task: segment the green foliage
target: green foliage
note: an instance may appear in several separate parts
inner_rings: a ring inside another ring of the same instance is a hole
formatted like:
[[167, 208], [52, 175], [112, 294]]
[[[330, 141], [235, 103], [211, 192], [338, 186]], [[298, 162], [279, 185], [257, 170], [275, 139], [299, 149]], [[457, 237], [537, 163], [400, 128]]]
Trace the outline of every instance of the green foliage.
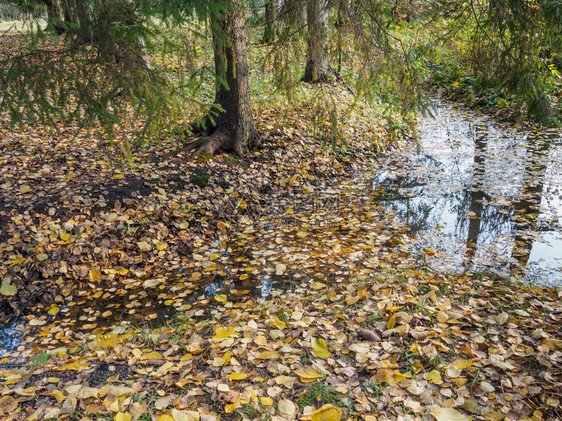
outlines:
[[[548, 125], [556, 125], [560, 120], [560, 112], [550, 94], [559, 89], [558, 62], [561, 34], [558, 23], [560, 7], [559, 1], [551, 2], [538, 0], [533, 2], [496, 0], [491, 2], [477, 1], [463, 5], [459, 2], [445, 14], [428, 13], [420, 15], [418, 19], [410, 25], [398, 28], [416, 43], [415, 61], [423, 77], [446, 88], [452, 93], [469, 101], [486, 105], [502, 106], [525, 105], [528, 115]], [[434, 10], [441, 10], [443, 5], [439, 2], [433, 2]]]
[[304, 408], [306, 406], [313, 406], [320, 407], [325, 404], [333, 404], [338, 406], [341, 402], [337, 392], [331, 389], [329, 384], [325, 381], [317, 381], [310, 386], [302, 395], [299, 399], [298, 404], [300, 408]]
[[[12, 125], [38, 123], [48, 125], [59, 123], [80, 128], [101, 130], [112, 140], [115, 125], [136, 124], [133, 128], [140, 142], [148, 135], [159, 136], [167, 132], [183, 119], [188, 105], [203, 106], [192, 94], [197, 81], [188, 78], [184, 72], [172, 71], [169, 63], [183, 61], [182, 53], [189, 47], [185, 42], [186, 36], [197, 31], [181, 23], [199, 13], [212, 13], [219, 9], [215, 6], [207, 8], [205, 2], [160, 2], [157, 7], [146, 1], [134, 2], [120, 0], [109, 2], [94, 2], [85, 7], [76, 7], [72, 22], [64, 22], [64, 37], [43, 32], [37, 24], [30, 22], [28, 34], [11, 36], [21, 37], [21, 49], [6, 52], [0, 58], [0, 110], [9, 112]], [[177, 37], [180, 29], [183, 36]]]

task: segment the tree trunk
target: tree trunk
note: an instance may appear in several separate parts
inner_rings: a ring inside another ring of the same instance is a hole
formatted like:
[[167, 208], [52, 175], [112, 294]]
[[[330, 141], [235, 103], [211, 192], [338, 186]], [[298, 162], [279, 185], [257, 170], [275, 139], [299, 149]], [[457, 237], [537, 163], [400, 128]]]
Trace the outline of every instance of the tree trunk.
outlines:
[[328, 78], [329, 65], [327, 59], [328, 39], [327, 35], [329, 19], [329, 13], [328, 0], [312, 0], [307, 3], [308, 48], [308, 58], [304, 75], [302, 80], [306, 82], [326, 82]]
[[45, 3], [47, 10], [47, 31], [53, 31], [61, 35], [64, 31], [64, 25], [62, 24], [63, 18], [63, 14], [61, 5], [58, 0], [46, 0]]
[[275, 6], [272, 0], [266, 0], [265, 3], [265, 17], [264, 15], [265, 25], [263, 37], [263, 42], [268, 43], [273, 42], [275, 38], [275, 26], [274, 26], [276, 15], [276, 11]]
[[212, 23], [216, 76], [216, 93], [214, 106], [204, 120], [204, 124], [194, 127], [195, 131], [204, 131], [208, 136], [201, 139], [193, 145], [197, 149], [196, 154], [203, 152], [213, 154], [220, 149], [226, 151], [232, 151], [241, 155], [247, 147], [260, 146], [261, 139], [256, 130], [252, 117], [248, 76], [247, 51], [247, 45], [244, 26], [244, 13], [241, 0], [231, 0], [228, 7], [220, 16], [212, 18]]
[[64, 18], [65, 22], [70, 23], [76, 23], [75, 10], [76, 9], [75, 4], [75, 0], [62, 0], [62, 6]]

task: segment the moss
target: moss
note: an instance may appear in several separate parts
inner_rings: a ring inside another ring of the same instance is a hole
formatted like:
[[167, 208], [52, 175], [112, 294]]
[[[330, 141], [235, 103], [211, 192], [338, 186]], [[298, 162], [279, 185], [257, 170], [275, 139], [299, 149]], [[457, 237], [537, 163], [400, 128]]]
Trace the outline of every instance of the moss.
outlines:
[[190, 175], [189, 181], [193, 184], [200, 187], [201, 188], [205, 188], [208, 184], [209, 175], [203, 171], [199, 169], [196, 169], [194, 173]]

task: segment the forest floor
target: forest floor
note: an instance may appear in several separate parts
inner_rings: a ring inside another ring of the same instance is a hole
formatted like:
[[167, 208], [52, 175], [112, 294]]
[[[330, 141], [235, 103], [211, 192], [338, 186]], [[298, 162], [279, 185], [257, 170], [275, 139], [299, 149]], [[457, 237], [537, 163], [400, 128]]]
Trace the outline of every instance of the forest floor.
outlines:
[[320, 194], [375, 167], [380, 157], [373, 145], [389, 141], [383, 125], [370, 123], [372, 139], [359, 127], [348, 126], [348, 152], [333, 154], [308, 135], [306, 113], [281, 128], [274, 112], [259, 110], [259, 131], [272, 131], [263, 149], [239, 158], [223, 154], [207, 160], [189, 158], [177, 141], [134, 151], [134, 165], [111, 165], [106, 145], [92, 138], [51, 135], [40, 128], [12, 131], [5, 123], [0, 130], [0, 190], [0, 253], [4, 320], [15, 316], [24, 321], [15, 331], [24, 338], [19, 347], [2, 355], [0, 413], [4, 419], [139, 419], [144, 420], [279, 419], [327, 420], [352, 419], [559, 419], [562, 375], [561, 290], [506, 284], [504, 280], [483, 274], [438, 274], [426, 268], [432, 249], [415, 256], [401, 247], [408, 239], [405, 228], [376, 204], [340, 200], [336, 209]]
[[[409, 241], [407, 229], [381, 206], [345, 195], [365, 173], [376, 171], [380, 150], [398, 144], [379, 120], [373, 120], [356, 107], [341, 133], [349, 145], [336, 153], [314, 135], [314, 108], [301, 104], [282, 117], [277, 108], [260, 106], [254, 110], [259, 132], [270, 132], [263, 148], [238, 157], [228, 155], [194, 158], [174, 139], [133, 151], [133, 163], [118, 163], [119, 138], [114, 145], [82, 134], [74, 138], [72, 130], [52, 132], [40, 127], [12, 130], [4, 121], [0, 126], [0, 233], [1, 321], [16, 325], [9, 334], [23, 339], [0, 357], [0, 416], [4, 419], [214, 420], [219, 419], [319, 420], [434, 419], [438, 421], [474, 419], [560, 419], [562, 415], [562, 290], [516, 285], [483, 273], [445, 274], [427, 268], [436, 251], [428, 249], [415, 253], [402, 247]], [[121, 140], [133, 134], [123, 129]]]

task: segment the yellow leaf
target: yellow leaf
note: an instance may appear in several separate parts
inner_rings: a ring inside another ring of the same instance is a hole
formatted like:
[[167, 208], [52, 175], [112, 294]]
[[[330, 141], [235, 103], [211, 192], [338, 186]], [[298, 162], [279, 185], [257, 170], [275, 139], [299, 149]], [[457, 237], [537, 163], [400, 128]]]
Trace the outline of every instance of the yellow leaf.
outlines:
[[311, 341], [314, 354], [320, 358], [326, 359], [330, 357], [332, 355], [331, 354], [328, 350], [327, 344], [325, 340], [321, 338], [311, 338]]
[[48, 314], [53, 315], [53, 316], [59, 313], [60, 312], [60, 308], [58, 306], [54, 305], [52, 305], [52, 307], [48, 310]]
[[118, 173], [120, 174], [115, 174], [113, 178], [119, 180], [124, 178], [124, 174], [122, 173]]
[[437, 314], [436, 319], [441, 323], [445, 323], [449, 318], [448, 314], [442, 311]]
[[61, 240], [64, 241], [68, 241], [71, 237], [71, 235], [64, 231], [61, 231], [60, 236]]
[[297, 232], [297, 237], [303, 239], [301, 238], [305, 238], [308, 234], [309, 233], [302, 231]]
[[53, 392], [53, 398], [54, 396], [57, 402], [57, 403], [61, 403], [64, 399], [65, 397], [63, 393], [61, 391], [57, 390]]
[[229, 327], [225, 328], [218, 326], [215, 330], [215, 335], [211, 338], [214, 339], [222, 339], [227, 338], [231, 336], [233, 336], [237, 334], [234, 328], [233, 327]]
[[318, 378], [322, 378], [324, 375], [320, 372], [311, 367], [304, 367], [295, 371], [295, 374], [299, 375], [301, 381], [305, 383], [307, 382], [311, 382]]
[[241, 274], [243, 275], [240, 275], [239, 279], [241, 280], [245, 280], [249, 278], [249, 275], [245, 274]]
[[272, 406], [273, 404], [273, 400], [271, 398], [267, 397], [262, 397], [260, 398], [262, 405], [267, 406]]
[[239, 405], [238, 401], [233, 403], [225, 405], [224, 409], [227, 414], [229, 414], [233, 412]]
[[283, 320], [282, 322], [278, 317], [275, 317], [275, 318], [272, 323], [272, 324], [280, 330], [282, 330], [286, 328], [286, 324]]
[[326, 404], [317, 410], [312, 413], [311, 416], [312, 421], [340, 421], [342, 417], [342, 413], [341, 409], [330, 404]]
[[435, 407], [431, 409], [430, 413], [434, 416], [437, 421], [469, 421], [472, 419], [463, 415], [458, 411], [452, 408], [440, 407]]
[[215, 297], [216, 301], [220, 302], [224, 302], [227, 301], [227, 295], [223, 294], [219, 294], [221, 295], [216, 295]]
[[261, 359], [266, 359], [271, 360], [278, 359], [280, 356], [278, 352], [272, 351], [264, 351], [262, 352], [256, 356], [256, 358]]
[[234, 380], [242, 380], [247, 378], [248, 376], [249, 375], [242, 373], [238, 373], [234, 372], [225, 377], [231, 378], [229, 379]]
[[4, 280], [0, 288], [0, 294], [6, 296], [12, 296], [16, 294], [18, 290], [16, 286], [12, 285], [11, 285], [9, 280]]
[[427, 255], [432, 256], [436, 254], [436, 250], [429, 248], [427, 248], [423, 250]]
[[93, 282], [97, 283], [101, 282], [101, 274], [99, 269], [93, 269], [89, 271], [89, 277], [91, 282]]
[[460, 370], [465, 369], [471, 366], [472, 366], [473, 361], [472, 360], [458, 359], [453, 362], [453, 364], [456, 368]]
[[48, 257], [48, 255], [44, 253], [40, 253], [36, 255], [37, 259], [37, 260], [41, 262], [46, 260]]
[[396, 382], [394, 379], [394, 372], [388, 369], [381, 369], [383, 368], [376, 370], [375, 380], [379, 383], [391, 383], [395, 384]]
[[437, 384], [441, 384], [442, 382], [441, 374], [436, 370], [432, 370], [432, 371], [428, 373], [428, 381], [431, 383]]
[[185, 387], [189, 382], [189, 379], [185, 378], [181, 378], [176, 382], [174, 383], [176, 387], [181, 388]]
[[65, 364], [64, 367], [65, 369], [75, 371], [79, 370], [81, 368], [88, 368], [90, 364], [86, 363], [81, 363], [74, 361], [75, 362], [70, 362]]
[[166, 249], [167, 249], [168, 246], [167, 243], [163, 242], [161, 243], [156, 244], [156, 247], [158, 251], [162, 251]]
[[157, 421], [175, 421], [173, 417], [171, 415], [167, 414], [163, 415], [162, 415], [155, 420]]
[[157, 351], [153, 351], [142, 355], [141, 359], [144, 360], [162, 360], [164, 359], [162, 355], [158, 352]]
[[398, 371], [394, 371], [394, 377], [397, 383], [398, 383], [403, 380], [408, 378], [408, 377]]
[[387, 329], [393, 329], [396, 324], [396, 313], [394, 313], [390, 319], [388, 321], [386, 325]]

